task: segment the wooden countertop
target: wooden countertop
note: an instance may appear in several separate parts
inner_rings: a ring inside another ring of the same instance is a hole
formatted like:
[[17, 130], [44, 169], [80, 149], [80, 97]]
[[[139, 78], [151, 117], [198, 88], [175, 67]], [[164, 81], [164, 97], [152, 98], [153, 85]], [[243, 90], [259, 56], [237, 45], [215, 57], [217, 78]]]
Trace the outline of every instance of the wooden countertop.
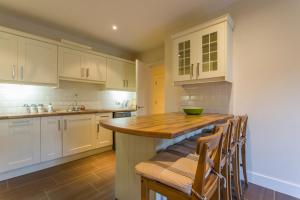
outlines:
[[23, 113], [17, 114], [19, 113], [13, 114], [4, 114], [0, 115], [0, 120], [11, 119], [33, 118], [40, 117], [45, 117], [58, 116], [69, 115], [88, 114], [106, 113], [117, 112], [132, 112], [137, 111], [134, 109], [88, 109], [84, 111], [69, 112], [65, 111], [57, 111], [50, 113], [46, 112], [42, 113], [36, 113], [32, 114], [28, 113]]
[[194, 115], [186, 115], [183, 113], [166, 113], [162, 114], [143, 116], [127, 118], [120, 118], [101, 121], [100, 124], [105, 128], [118, 132], [128, 134], [158, 138], [164, 138], [171, 139], [179, 136], [204, 127], [210, 125], [220, 122], [224, 121], [233, 117], [233, 115], [212, 114]]

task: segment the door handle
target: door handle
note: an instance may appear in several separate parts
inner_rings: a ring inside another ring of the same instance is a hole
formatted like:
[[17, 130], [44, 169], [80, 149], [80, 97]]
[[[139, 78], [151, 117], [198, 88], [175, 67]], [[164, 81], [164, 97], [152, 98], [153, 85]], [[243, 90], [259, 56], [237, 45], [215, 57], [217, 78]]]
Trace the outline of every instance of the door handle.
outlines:
[[192, 79], [193, 75], [193, 64], [191, 64], [191, 70], [190, 68], [191, 72], [190, 73]]
[[198, 78], [200, 74], [200, 70], [199, 65], [201, 64], [197, 63], [197, 78]]
[[99, 139], [100, 125], [98, 122], [97, 127], [97, 139]]
[[20, 72], [21, 70], [20, 76], [22, 77], [20, 77], [22, 81], [24, 77], [24, 67], [23, 66], [19, 67], [21, 68]]
[[89, 68], [87, 68], [86, 71], [86, 76], [88, 79], [89, 75]]
[[84, 76], [84, 68], [81, 68], [81, 78], [85, 77]]
[[12, 78], [15, 79], [15, 65], [12, 65]]
[[62, 130], [61, 129], [60, 119], [59, 121], [58, 119], [58, 131]]
[[67, 130], [67, 120], [64, 120], [64, 130]]

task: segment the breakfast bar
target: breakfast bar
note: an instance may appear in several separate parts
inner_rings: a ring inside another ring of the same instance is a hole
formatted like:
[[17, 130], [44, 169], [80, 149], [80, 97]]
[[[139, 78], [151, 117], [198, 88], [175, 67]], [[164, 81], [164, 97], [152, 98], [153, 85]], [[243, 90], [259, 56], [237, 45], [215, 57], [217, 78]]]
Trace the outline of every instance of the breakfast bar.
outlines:
[[112, 130], [116, 132], [116, 174], [115, 197], [119, 200], [140, 200], [140, 181], [139, 177], [135, 172], [135, 166], [139, 163], [150, 159], [159, 151], [166, 148], [171, 145], [179, 142], [184, 139], [192, 136], [201, 132], [201, 129], [218, 123], [221, 123], [233, 117], [232, 115], [214, 114], [192, 115], [186, 115], [183, 113], [167, 113], [163, 114], [160, 114], [127, 118], [112, 119], [99, 122], [103, 127]]

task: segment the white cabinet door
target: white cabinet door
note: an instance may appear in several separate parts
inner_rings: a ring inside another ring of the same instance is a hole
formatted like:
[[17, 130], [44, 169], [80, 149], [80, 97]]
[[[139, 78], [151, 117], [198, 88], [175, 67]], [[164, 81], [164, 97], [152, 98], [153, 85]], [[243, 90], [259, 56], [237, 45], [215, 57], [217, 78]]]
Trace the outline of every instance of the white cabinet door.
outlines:
[[198, 59], [200, 64], [199, 73], [199, 79], [211, 78], [225, 76], [225, 53], [226, 55], [225, 48], [225, 29], [226, 23], [222, 23], [215, 25], [198, 32], [198, 36], [201, 40], [201, 42], [197, 48], [201, 50], [199, 56], [198, 54]]
[[0, 73], [0, 80], [7, 81], [12, 81], [17, 79], [17, 68], [18, 62], [17, 64], [18, 52], [18, 37], [13, 35], [1, 32], [0, 33], [0, 64], [1, 68]]
[[105, 82], [106, 80], [106, 59], [105, 57], [89, 54], [84, 54], [83, 57], [83, 64], [85, 72], [86, 77], [85, 77], [87, 80], [99, 82]]
[[57, 45], [50, 44], [43, 42], [38, 41], [24, 38], [21, 38], [19, 44], [19, 80], [30, 83], [54, 84], [58, 84], [58, 76], [57, 55]]
[[41, 118], [41, 160], [44, 161], [52, 160], [58, 158], [62, 157], [62, 117], [43, 117], [45, 118]]
[[107, 79], [106, 86], [107, 88], [116, 89], [125, 89], [126, 81], [126, 72], [124, 62], [118, 60], [112, 59], [108, 58], [110, 59], [107, 59]]
[[10, 170], [19, 168], [30, 165], [35, 164], [40, 162], [40, 118], [36, 118], [32, 119], [24, 119], [8, 120], [8, 132], [4, 133], [4, 137], [1, 139], [1, 143], [6, 144], [6, 148], [5, 148], [4, 152], [0, 152], [7, 158], [7, 168]]
[[11, 147], [11, 144], [9, 144], [9, 132], [8, 128], [9, 120], [0, 120], [0, 139], [1, 143], [0, 148], [0, 158], [1, 156], [0, 163], [0, 173], [6, 171], [8, 171], [10, 166], [9, 165], [9, 151]]
[[197, 38], [195, 34], [192, 34], [178, 38], [173, 41], [173, 57], [172, 61], [173, 65], [173, 69], [174, 81], [184, 81], [196, 79], [195, 68], [196, 70], [197, 64], [196, 62], [197, 58], [197, 52], [200, 51], [196, 48], [201, 44], [197, 44], [198, 42]]
[[81, 115], [65, 116], [63, 118], [63, 124], [64, 128], [63, 133], [63, 156], [66, 156], [71, 155], [89, 150], [93, 148], [94, 140], [93, 138], [95, 130], [94, 126], [95, 122], [95, 115], [89, 115], [83, 114], [85, 115]]
[[81, 79], [85, 78], [85, 72], [83, 66], [83, 62], [82, 53], [79, 51], [73, 50], [68, 48], [60, 47], [58, 49], [58, 58], [59, 72], [60, 70], [59, 76], [65, 78], [77, 79]]
[[126, 84], [125, 86], [127, 89], [134, 90], [136, 89], [136, 68], [135, 64], [129, 63], [125, 63], [126, 75]]
[[104, 147], [112, 145], [113, 141], [112, 135], [112, 131], [104, 128], [101, 126], [99, 122], [102, 120], [112, 119], [112, 113], [101, 113], [103, 114], [96, 115], [96, 123], [97, 127], [96, 136], [95, 148], [97, 148]]

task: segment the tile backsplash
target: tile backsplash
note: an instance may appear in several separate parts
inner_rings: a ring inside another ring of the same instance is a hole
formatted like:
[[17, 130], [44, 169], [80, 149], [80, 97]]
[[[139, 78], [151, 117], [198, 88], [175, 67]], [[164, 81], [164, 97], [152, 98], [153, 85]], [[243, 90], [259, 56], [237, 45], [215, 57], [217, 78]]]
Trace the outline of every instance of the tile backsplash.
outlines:
[[43, 104], [46, 108], [49, 103], [53, 104], [54, 109], [67, 109], [70, 105], [74, 104], [76, 94], [78, 95], [77, 100], [79, 105], [84, 105], [88, 108], [91, 109], [95, 108], [100, 109], [110, 109], [121, 108], [123, 102], [129, 100], [129, 107], [135, 105], [136, 94], [135, 92], [121, 91], [105, 90], [103, 85], [99, 85], [89, 84], [73, 82], [64, 81], [60, 81], [60, 85], [59, 88], [55, 88], [40, 86], [19, 85], [7, 84], [0, 84], [0, 114], [11, 113], [20, 113], [25, 112], [24, 104], [32, 105], [30, 104]]
[[230, 113], [231, 111], [231, 95], [232, 85], [228, 83], [211, 83], [207, 84], [187, 87], [184, 87], [183, 93], [182, 93], [180, 98], [181, 98], [180, 106], [182, 107], [189, 106], [199, 106], [204, 108], [204, 112], [207, 113]]

